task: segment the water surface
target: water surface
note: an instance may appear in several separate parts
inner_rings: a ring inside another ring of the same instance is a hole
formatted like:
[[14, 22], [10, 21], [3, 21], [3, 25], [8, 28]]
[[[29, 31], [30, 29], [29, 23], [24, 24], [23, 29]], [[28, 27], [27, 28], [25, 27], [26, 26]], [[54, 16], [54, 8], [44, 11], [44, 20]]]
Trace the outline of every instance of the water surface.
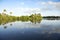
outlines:
[[0, 26], [0, 40], [60, 40], [60, 20], [42, 20], [42, 21], [38, 23], [34, 22], [36, 23], [29, 22], [31, 21], [25, 22], [18, 21], [12, 22], [10, 22], [3, 25], [2, 23]]

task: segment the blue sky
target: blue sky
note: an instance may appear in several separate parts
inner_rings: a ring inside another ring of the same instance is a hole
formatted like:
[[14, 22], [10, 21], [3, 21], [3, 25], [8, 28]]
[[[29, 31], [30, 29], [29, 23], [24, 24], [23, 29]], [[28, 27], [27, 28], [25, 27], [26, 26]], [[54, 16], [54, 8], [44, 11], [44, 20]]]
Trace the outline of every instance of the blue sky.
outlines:
[[10, 11], [14, 13], [12, 15], [18, 16], [23, 15], [28, 15], [36, 13], [41, 13], [42, 16], [60, 16], [60, 0], [0, 0], [0, 13], [4, 10], [2, 9], [6, 9], [7, 10], [7, 14], [9, 14]]

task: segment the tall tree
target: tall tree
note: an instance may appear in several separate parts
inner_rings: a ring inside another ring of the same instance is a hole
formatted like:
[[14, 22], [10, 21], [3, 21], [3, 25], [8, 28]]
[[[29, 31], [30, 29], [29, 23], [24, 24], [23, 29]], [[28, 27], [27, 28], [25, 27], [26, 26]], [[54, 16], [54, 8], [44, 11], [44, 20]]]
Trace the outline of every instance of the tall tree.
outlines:
[[12, 14], [12, 12], [9, 13]]
[[4, 9], [3, 12], [6, 12], [6, 9]]

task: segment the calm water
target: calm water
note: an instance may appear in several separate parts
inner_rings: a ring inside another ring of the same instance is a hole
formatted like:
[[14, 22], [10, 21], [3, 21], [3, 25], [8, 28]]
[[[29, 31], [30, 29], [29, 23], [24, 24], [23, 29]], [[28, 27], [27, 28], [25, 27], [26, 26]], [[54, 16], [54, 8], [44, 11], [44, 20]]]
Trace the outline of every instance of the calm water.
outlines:
[[60, 20], [43, 20], [39, 23], [33, 23], [29, 21], [27, 22], [15, 21], [17, 22], [11, 22], [4, 25], [2, 25], [4, 24], [0, 25], [0, 40], [60, 40]]

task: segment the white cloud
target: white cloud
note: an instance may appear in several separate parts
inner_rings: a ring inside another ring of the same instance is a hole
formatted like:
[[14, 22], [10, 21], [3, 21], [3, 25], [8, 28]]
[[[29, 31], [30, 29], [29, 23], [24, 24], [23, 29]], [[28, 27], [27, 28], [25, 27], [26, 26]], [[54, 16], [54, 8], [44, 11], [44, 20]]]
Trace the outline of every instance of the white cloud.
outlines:
[[[20, 7], [17, 7], [12, 9], [8, 9], [11, 10], [13, 13], [12, 15], [18, 15], [19, 17], [20, 15], [30, 15], [30, 14], [39, 13], [42, 11], [39, 8], [20, 8]], [[19, 15], [18, 15], [19, 14]]]
[[30, 11], [31, 12], [36, 11], [34, 12], [39, 12], [41, 10], [38, 8], [15, 8], [15, 10], [26, 12]]
[[50, 1], [46, 2], [39, 2], [36, 4], [44, 6], [43, 10], [44, 9], [53, 10], [60, 10], [60, 2], [55, 2]]
[[54, 5], [55, 8], [60, 10], [60, 2], [58, 2], [55, 4]]

